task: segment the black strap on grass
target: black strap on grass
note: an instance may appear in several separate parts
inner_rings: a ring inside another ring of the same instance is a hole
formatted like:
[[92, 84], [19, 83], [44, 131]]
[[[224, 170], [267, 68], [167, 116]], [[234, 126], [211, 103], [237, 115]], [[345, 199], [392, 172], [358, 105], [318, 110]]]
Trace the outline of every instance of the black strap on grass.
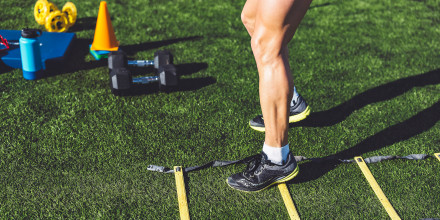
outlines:
[[[219, 167], [226, 166], [234, 164], [246, 163], [255, 157], [259, 156], [261, 154], [257, 154], [245, 158], [240, 160], [228, 161], [215, 160], [200, 166], [187, 167], [182, 170], [186, 172], [194, 171], [211, 167]], [[365, 163], [376, 163], [387, 160], [399, 159], [414, 160], [423, 160], [427, 158], [432, 157], [431, 155], [423, 154], [412, 154], [405, 156], [375, 156], [364, 159]], [[328, 161], [338, 161], [342, 163], [351, 163], [356, 162], [352, 159], [349, 160], [345, 159], [339, 159], [330, 157], [322, 158], [309, 158], [302, 156], [295, 156], [295, 160], [298, 162], [305, 161], [310, 161], [320, 163]], [[148, 165], [147, 170], [164, 173], [174, 173], [174, 170], [166, 167], [154, 165]]]
[[[220, 160], [212, 161], [203, 165], [199, 166], [187, 167], [183, 169], [183, 172], [187, 172], [194, 171], [210, 167], [218, 167], [242, 163], [246, 163], [252, 159], [253, 158], [260, 155], [261, 154], [257, 154], [245, 158], [240, 160], [230, 161], [222, 161]], [[159, 172], [164, 173], [174, 173], [174, 170], [166, 167], [154, 165], [148, 165], [147, 170]]]
[[[432, 157], [431, 155], [423, 154], [410, 154], [412, 155], [402, 156], [375, 156], [364, 159], [365, 163], [377, 163], [386, 160], [400, 159], [415, 160], [423, 160], [427, 158]], [[355, 161], [353, 160], [340, 160], [341, 162], [346, 163], [351, 163]]]

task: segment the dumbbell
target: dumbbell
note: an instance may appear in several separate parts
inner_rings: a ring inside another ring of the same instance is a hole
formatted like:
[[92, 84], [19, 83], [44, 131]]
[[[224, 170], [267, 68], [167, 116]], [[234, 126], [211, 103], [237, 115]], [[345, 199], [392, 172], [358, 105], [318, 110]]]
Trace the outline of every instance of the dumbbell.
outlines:
[[112, 69], [109, 74], [110, 78], [110, 84], [112, 93], [116, 95], [121, 95], [128, 91], [132, 88], [134, 84], [147, 84], [155, 82], [159, 82], [159, 90], [163, 91], [167, 88], [172, 86], [176, 86], [178, 84], [179, 78], [177, 74], [175, 66], [172, 64], [168, 64], [160, 67], [156, 76], [150, 76], [135, 78], [132, 77], [132, 73], [126, 68], [122, 68]]
[[160, 50], [155, 52], [154, 55], [154, 60], [129, 60], [127, 59], [127, 55], [121, 50], [117, 51], [115, 51], [110, 53], [108, 57], [108, 67], [110, 71], [113, 69], [122, 68], [126, 68], [129, 66], [135, 66], [140, 67], [153, 66], [157, 70], [162, 66], [164, 66], [168, 64], [172, 64], [173, 60], [172, 61], [173, 57], [172, 55], [169, 51], [165, 50]]
[[132, 77], [132, 73], [128, 69], [124, 67], [111, 69], [109, 73], [110, 79], [110, 85], [112, 93], [116, 95], [121, 95], [128, 91], [132, 88], [134, 84], [148, 84], [154, 82], [159, 82], [159, 90], [163, 91], [167, 88], [173, 86], [177, 86], [179, 78], [175, 66], [172, 64], [165, 64], [167, 65], [160, 66], [158, 70], [156, 76], [150, 76], [135, 78]]

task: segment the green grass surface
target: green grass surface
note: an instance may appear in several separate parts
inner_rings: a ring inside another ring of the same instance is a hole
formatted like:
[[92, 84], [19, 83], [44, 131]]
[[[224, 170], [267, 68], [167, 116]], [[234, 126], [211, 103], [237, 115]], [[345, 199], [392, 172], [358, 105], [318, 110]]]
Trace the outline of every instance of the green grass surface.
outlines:
[[[74, 1], [78, 10], [78, 21], [70, 31], [76, 33], [77, 39], [68, 63], [49, 77], [34, 81], [24, 81], [21, 70], [1, 68], [0, 75], [0, 219], [45, 218], [98, 219], [178, 219], [179, 215], [174, 175], [147, 171], [148, 164], [192, 166], [217, 159], [236, 160], [261, 151], [264, 135], [248, 128], [248, 120], [260, 113], [258, 95], [258, 76], [250, 45], [250, 39], [240, 20], [240, 14], [244, 1], [137, 0], [133, 1], [109, 1], [108, 6], [116, 36], [124, 50], [134, 59], [151, 59], [156, 49], [171, 49], [182, 77], [180, 88], [168, 93], [158, 93], [154, 84], [135, 89], [132, 96], [117, 97], [110, 93], [106, 61], [95, 61], [87, 49], [93, 38], [100, 1]], [[291, 64], [298, 90], [306, 99], [313, 111], [308, 119], [293, 126], [289, 131], [289, 141], [294, 154], [309, 157], [335, 157], [349, 159], [355, 156], [432, 154], [440, 151], [440, 0], [403, 1], [377, 0], [330, 1], [315, 0], [290, 44]], [[302, 219], [386, 219], [387, 215], [356, 164], [339, 164], [302, 162], [299, 176], [287, 184]], [[229, 188], [225, 182], [226, 177], [243, 169], [243, 164], [224, 168], [210, 168], [185, 175], [190, 214], [193, 219], [287, 219], [288, 215], [276, 186], [258, 193], [242, 193]], [[402, 219], [440, 218], [440, 161], [431, 158], [423, 161], [394, 160], [368, 165], [372, 173]], [[0, 1], [0, 28], [18, 30], [24, 27], [40, 28], [33, 18], [34, 1]], [[53, 0], [60, 8], [66, 2]]]

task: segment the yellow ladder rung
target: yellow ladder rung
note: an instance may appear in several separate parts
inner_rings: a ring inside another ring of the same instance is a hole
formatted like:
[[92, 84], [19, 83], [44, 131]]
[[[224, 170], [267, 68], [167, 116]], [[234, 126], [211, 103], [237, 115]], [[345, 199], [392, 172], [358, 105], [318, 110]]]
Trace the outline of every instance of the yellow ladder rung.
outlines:
[[400, 220], [400, 218], [395, 210], [385, 195], [375, 179], [362, 157], [355, 157], [354, 159], [359, 166], [365, 177], [375, 193], [378, 198], [384, 207], [388, 214], [392, 220]]
[[278, 184], [278, 188], [281, 194], [290, 217], [290, 219], [295, 220], [299, 220], [300, 218], [298, 213], [296, 209], [292, 198], [285, 183], [280, 183], [282, 184]]
[[178, 198], [179, 207], [180, 215], [180, 219], [184, 220], [188, 220], [190, 219], [189, 215], [189, 211], [187, 202], [187, 198], [185, 188], [185, 186], [183, 174], [183, 168], [180, 166], [174, 166], [174, 171], [175, 175], [177, 192]]

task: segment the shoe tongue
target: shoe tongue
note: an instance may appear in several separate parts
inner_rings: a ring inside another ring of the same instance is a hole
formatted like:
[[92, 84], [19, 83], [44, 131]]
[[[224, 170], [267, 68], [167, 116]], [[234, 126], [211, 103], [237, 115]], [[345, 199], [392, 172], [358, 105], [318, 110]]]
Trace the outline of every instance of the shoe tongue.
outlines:
[[263, 160], [268, 161], [268, 157], [262, 150], [261, 155]]
[[267, 163], [273, 165], [277, 165], [274, 163], [270, 160], [269, 160], [267, 155], [263, 152], [261, 153], [262, 157], [261, 163], [264, 163], [262, 164]]

